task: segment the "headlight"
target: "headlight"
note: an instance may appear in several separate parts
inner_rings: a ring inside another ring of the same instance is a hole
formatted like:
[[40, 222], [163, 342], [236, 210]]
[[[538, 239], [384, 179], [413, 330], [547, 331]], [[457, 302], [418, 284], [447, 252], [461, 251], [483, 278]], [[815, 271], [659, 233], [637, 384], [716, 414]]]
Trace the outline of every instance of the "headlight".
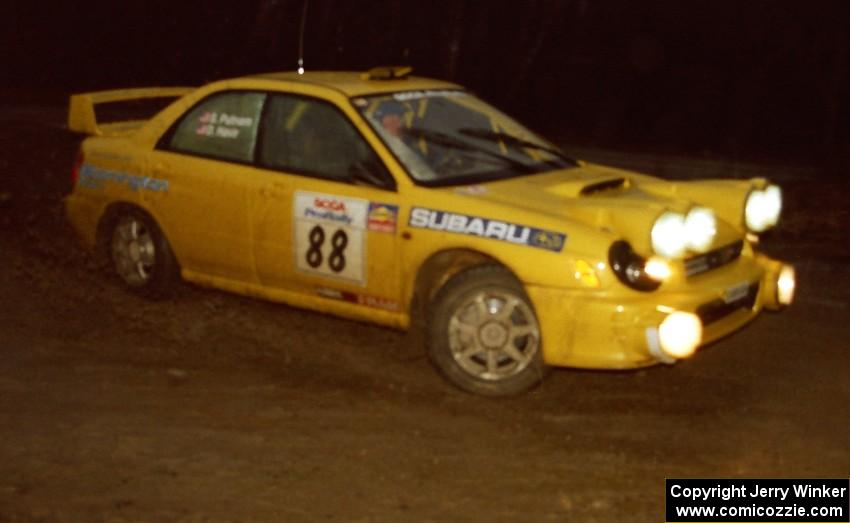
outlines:
[[770, 185], [762, 190], [755, 190], [751, 191], [747, 198], [745, 205], [745, 223], [748, 229], [754, 232], [762, 232], [775, 225], [778, 221], [782, 206], [782, 197], [780, 188], [775, 185]]
[[703, 207], [695, 207], [690, 211], [685, 219], [685, 226], [688, 246], [692, 249], [698, 252], [705, 252], [711, 245], [716, 234], [716, 220], [713, 210]]
[[652, 257], [646, 261], [644, 268], [644, 272], [651, 278], [657, 281], [663, 281], [670, 277], [671, 273], [671, 267], [665, 260], [658, 257]]
[[654, 257], [647, 260], [636, 253], [626, 241], [621, 240], [613, 243], [609, 250], [609, 264], [617, 278], [626, 285], [636, 290], [649, 292], [657, 289], [663, 280], [670, 276], [670, 267], [665, 261]]
[[688, 242], [688, 235], [686, 225], [685, 217], [680, 214], [672, 212], [666, 212], [659, 217], [655, 222], [651, 231], [651, 237], [653, 250], [658, 254], [665, 257], [673, 258], [681, 256], [685, 252]]

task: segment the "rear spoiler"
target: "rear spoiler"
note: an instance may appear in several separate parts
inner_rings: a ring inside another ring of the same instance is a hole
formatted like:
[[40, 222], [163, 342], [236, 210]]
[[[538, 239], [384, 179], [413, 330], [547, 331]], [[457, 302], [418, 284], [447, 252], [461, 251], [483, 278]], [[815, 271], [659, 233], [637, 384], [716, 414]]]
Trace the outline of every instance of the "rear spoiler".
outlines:
[[192, 87], [152, 87], [150, 88], [138, 88], [92, 92], [72, 95], [70, 99], [70, 105], [68, 119], [68, 126], [70, 130], [91, 135], [97, 135], [110, 134], [127, 128], [136, 126], [139, 122], [117, 122], [98, 125], [94, 105], [102, 103], [128, 101], [153, 98], [161, 98], [180, 97], [196, 89]]

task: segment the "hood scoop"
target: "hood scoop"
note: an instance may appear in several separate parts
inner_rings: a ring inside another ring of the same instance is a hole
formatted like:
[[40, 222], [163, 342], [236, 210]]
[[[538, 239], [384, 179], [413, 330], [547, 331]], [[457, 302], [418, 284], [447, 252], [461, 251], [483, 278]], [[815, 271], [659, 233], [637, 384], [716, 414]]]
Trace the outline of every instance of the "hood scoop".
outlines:
[[629, 183], [627, 179], [621, 177], [601, 181], [589, 184], [583, 187], [582, 188], [579, 193], [580, 196], [589, 196], [594, 194], [628, 187]]

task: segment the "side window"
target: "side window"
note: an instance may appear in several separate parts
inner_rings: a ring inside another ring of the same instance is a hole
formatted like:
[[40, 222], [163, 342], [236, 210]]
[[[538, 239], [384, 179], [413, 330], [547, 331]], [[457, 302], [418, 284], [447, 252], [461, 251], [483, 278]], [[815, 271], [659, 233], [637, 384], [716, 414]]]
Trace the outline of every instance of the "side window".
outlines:
[[261, 112], [266, 95], [262, 93], [233, 91], [214, 95], [199, 104], [185, 115], [171, 135], [167, 148], [171, 150], [242, 162], [252, 162]]
[[261, 165], [275, 169], [341, 181], [361, 181], [380, 187], [388, 188], [394, 185], [391, 178], [374, 152], [343, 114], [328, 103], [301, 97], [282, 95], [270, 95], [263, 123], [263, 137], [259, 153], [259, 161]]

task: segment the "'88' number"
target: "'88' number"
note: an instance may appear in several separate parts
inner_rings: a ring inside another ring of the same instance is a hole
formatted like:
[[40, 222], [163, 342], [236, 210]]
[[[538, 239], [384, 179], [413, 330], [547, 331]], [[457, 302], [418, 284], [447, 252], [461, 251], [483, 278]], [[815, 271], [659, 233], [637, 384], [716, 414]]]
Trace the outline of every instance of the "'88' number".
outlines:
[[[331, 236], [331, 245], [332, 249], [328, 258], [328, 265], [331, 270], [338, 273], [344, 270], [346, 265], [345, 250], [348, 244], [348, 236], [344, 230], [339, 229]], [[324, 257], [321, 249], [325, 240], [325, 231], [321, 226], [317, 225], [309, 231], [309, 247], [306, 253], [306, 260], [309, 265], [314, 268], [318, 268], [324, 261]]]

